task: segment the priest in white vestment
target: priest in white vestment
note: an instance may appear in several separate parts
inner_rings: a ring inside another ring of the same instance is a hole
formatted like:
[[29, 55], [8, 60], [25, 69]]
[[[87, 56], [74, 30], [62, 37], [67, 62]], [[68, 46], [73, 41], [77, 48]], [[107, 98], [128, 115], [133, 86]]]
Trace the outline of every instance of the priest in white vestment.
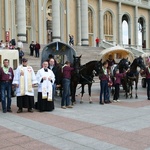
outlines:
[[41, 112], [44, 111], [52, 111], [54, 109], [53, 92], [53, 85], [55, 81], [55, 76], [53, 72], [49, 69], [48, 68], [48, 62], [46, 61], [44, 61], [42, 65], [43, 67], [42, 69], [38, 70], [37, 75], [36, 73], [36, 77], [38, 82], [38, 102], [36, 104], [37, 109]]
[[27, 61], [29, 61], [25, 58], [23, 58], [22, 61], [22, 65], [18, 66], [18, 67], [15, 72], [15, 75], [13, 81], [12, 85], [13, 84], [14, 84], [16, 88], [17, 103], [17, 107], [19, 108], [17, 112], [18, 113], [22, 112], [23, 110], [23, 108], [28, 108], [28, 112], [33, 112], [34, 104], [34, 88], [33, 88], [36, 83], [37, 85], [37, 82], [35, 74], [33, 68], [31, 66], [27, 65]]

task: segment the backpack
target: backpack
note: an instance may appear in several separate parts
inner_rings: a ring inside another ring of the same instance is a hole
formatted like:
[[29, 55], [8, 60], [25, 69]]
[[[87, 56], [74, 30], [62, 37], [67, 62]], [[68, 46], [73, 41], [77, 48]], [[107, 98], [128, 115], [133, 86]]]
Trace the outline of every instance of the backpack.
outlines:
[[23, 57], [24, 55], [24, 53], [21, 49], [19, 52], [19, 57]]

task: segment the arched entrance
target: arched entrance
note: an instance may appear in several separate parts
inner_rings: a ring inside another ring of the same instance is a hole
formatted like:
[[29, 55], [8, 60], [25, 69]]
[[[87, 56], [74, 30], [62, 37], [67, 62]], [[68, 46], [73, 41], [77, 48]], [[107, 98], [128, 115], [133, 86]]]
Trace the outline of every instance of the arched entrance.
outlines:
[[125, 14], [124, 16], [123, 14], [122, 21], [122, 36], [123, 44], [125, 44], [130, 45], [131, 43], [131, 38], [130, 25], [130, 21], [129, 16]]
[[46, 23], [47, 37], [47, 43], [53, 42], [52, 41], [52, 0], [48, 0], [46, 7]]

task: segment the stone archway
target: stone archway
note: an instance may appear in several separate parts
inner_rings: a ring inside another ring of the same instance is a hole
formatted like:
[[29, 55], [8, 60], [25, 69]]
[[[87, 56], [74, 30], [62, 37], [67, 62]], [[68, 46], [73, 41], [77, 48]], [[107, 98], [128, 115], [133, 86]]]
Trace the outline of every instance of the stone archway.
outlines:
[[47, 43], [53, 42], [52, 41], [52, 0], [48, 0], [47, 4], [46, 5], [46, 23], [47, 37]]

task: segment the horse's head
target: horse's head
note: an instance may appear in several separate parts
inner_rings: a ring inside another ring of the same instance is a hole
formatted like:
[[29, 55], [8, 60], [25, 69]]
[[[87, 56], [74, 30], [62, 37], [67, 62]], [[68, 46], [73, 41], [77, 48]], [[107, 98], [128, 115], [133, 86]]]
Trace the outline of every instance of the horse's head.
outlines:
[[80, 67], [81, 65], [81, 56], [83, 55], [78, 56], [74, 56], [73, 54], [74, 61], [73, 59], [73, 67], [76, 69]]
[[143, 71], [146, 67], [144, 63], [144, 61], [142, 57], [140, 56], [134, 60], [136, 60], [136, 62], [137, 66], [141, 68], [139, 69], [143, 69]]
[[81, 65], [81, 56], [83, 55], [78, 56], [74, 56], [73, 54], [74, 61], [73, 59], [73, 68], [74, 68], [76, 73], [79, 74], [80, 69]]
[[121, 68], [122, 70], [126, 70], [130, 67], [130, 63], [128, 59], [129, 58], [123, 58], [123, 60], [122, 58], [118, 64], [119, 71]]
[[100, 70], [102, 67], [102, 60], [99, 60], [101, 61], [97, 61], [95, 64], [95, 67], [93, 68], [95, 72], [96, 77], [98, 74], [99, 76]]

